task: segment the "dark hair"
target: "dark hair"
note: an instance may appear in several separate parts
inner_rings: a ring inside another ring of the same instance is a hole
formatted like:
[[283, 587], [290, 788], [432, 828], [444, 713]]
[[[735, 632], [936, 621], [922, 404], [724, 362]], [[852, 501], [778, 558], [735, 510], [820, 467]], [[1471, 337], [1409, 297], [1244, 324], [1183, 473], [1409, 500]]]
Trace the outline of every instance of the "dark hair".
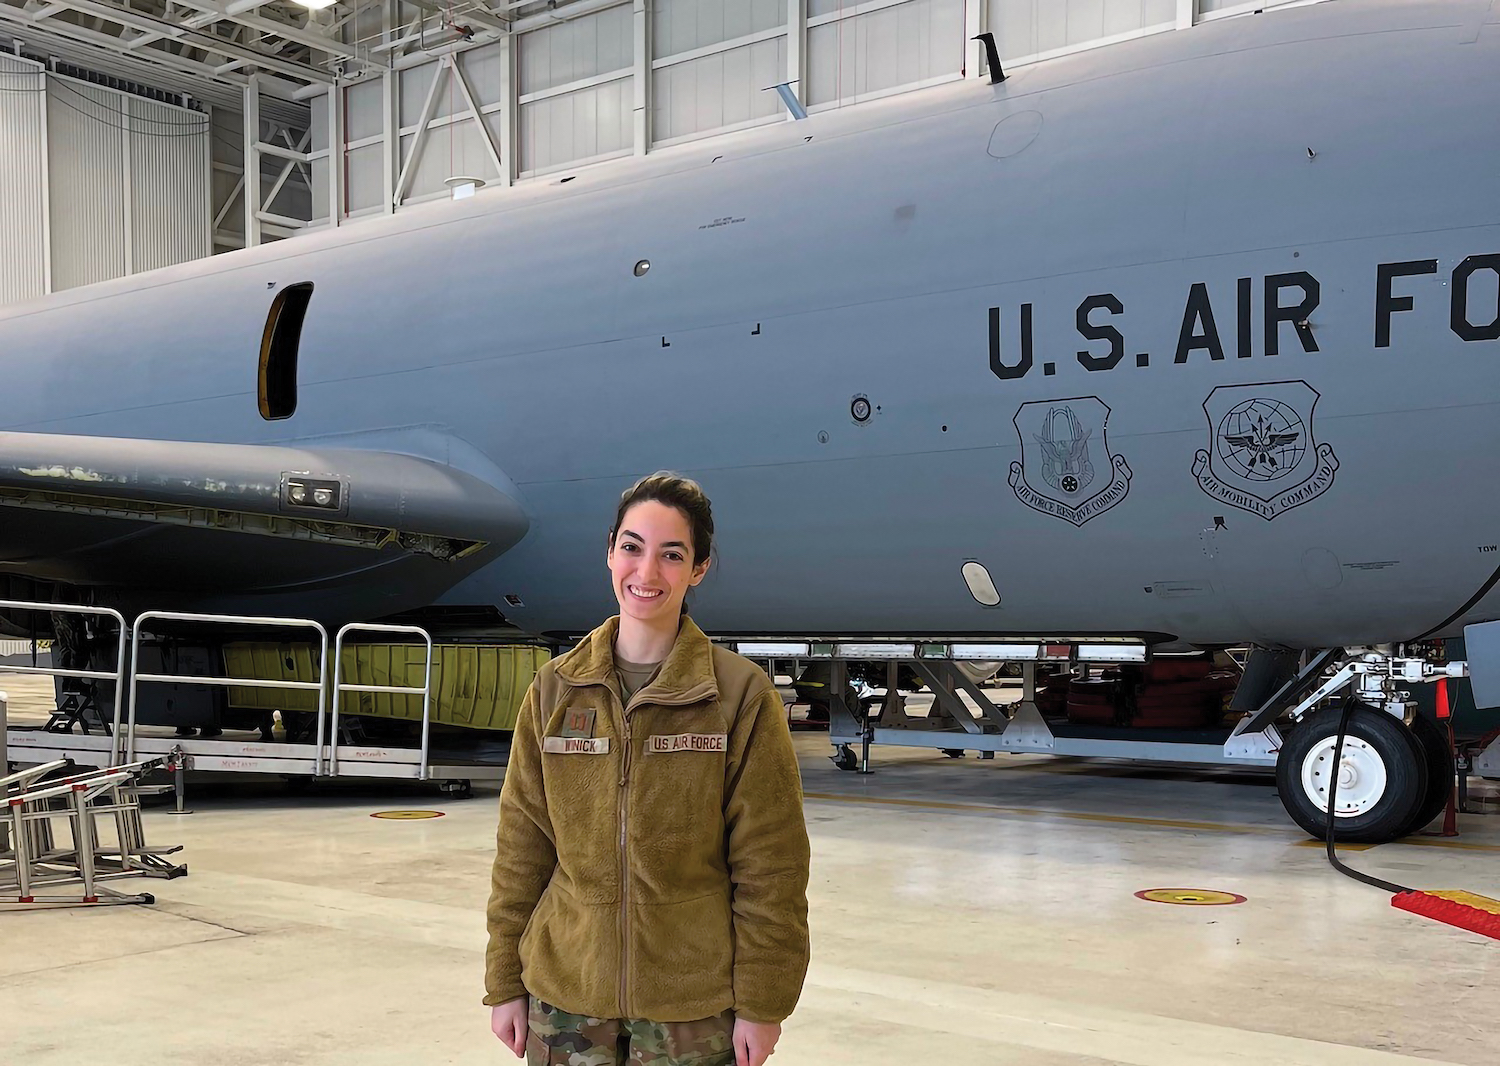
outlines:
[[699, 484], [691, 480], [663, 470], [640, 480], [622, 494], [615, 521], [610, 530], [610, 543], [613, 548], [626, 512], [634, 505], [645, 502], [656, 502], [676, 508], [686, 517], [691, 529], [695, 567], [711, 557], [713, 550], [714, 526], [710, 501]]

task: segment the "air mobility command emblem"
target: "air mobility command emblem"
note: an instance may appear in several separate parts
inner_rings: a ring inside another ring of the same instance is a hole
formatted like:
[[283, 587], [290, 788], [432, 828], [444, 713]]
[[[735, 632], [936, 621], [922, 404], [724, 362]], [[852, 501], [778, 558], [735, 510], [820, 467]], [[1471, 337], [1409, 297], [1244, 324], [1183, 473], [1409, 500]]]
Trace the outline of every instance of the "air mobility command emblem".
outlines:
[[1214, 388], [1203, 405], [1209, 424], [1209, 449], [1197, 451], [1192, 469], [1201, 489], [1215, 499], [1255, 514], [1268, 521], [1323, 494], [1333, 483], [1339, 463], [1330, 445], [1317, 443], [1313, 435], [1313, 410], [1320, 395], [1304, 381], [1289, 381]]
[[1095, 396], [1027, 403], [1021, 406], [1013, 420], [1022, 446], [1022, 461], [1011, 465], [1008, 481], [1021, 503], [1043, 514], [1064, 520], [1077, 527], [1117, 505], [1128, 493], [1132, 473], [1123, 456], [1110, 454], [1105, 433], [1110, 408]]

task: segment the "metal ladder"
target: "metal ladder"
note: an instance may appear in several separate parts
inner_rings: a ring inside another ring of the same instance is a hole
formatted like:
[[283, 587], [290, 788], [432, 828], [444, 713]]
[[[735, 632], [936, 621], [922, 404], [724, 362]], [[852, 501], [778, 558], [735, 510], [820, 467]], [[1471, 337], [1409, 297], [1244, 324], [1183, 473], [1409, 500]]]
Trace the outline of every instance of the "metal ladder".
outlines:
[[[139, 805], [139, 779], [166, 760], [154, 759], [48, 780], [45, 776], [72, 766], [66, 759], [34, 767], [0, 779], [5, 789], [5, 809], [0, 828], [0, 903], [111, 905], [156, 902], [150, 893], [122, 894], [100, 886], [99, 881], [135, 876], [170, 878], [186, 875], [188, 869], [165, 859], [182, 847], [152, 848], [145, 843]], [[113, 818], [116, 838], [112, 848], [100, 838], [99, 819]], [[81, 883], [78, 895], [38, 893], [37, 889]], [[62, 845], [57, 823], [66, 823], [68, 845]]]

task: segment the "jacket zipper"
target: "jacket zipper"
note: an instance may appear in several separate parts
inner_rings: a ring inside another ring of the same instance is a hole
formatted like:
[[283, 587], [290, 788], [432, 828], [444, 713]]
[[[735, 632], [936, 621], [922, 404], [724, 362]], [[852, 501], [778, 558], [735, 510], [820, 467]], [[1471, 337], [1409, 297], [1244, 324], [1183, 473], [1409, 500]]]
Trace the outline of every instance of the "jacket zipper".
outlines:
[[627, 1007], [629, 963], [630, 881], [628, 859], [628, 813], [629, 807], [628, 784], [632, 747], [629, 715], [621, 701], [621, 715], [623, 726], [623, 746], [620, 781], [620, 796], [618, 808], [620, 826], [619, 849], [621, 896], [619, 1004], [622, 1017], [630, 1017]]

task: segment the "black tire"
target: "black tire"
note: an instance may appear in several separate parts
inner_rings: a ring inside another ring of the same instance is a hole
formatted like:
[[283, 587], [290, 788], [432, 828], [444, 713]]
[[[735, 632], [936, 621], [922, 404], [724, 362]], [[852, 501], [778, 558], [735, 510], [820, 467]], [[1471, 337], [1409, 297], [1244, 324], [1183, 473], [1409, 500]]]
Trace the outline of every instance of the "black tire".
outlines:
[[[1347, 738], [1363, 742], [1379, 760], [1387, 777], [1383, 792], [1369, 809], [1357, 815], [1335, 819], [1335, 840], [1352, 843], [1386, 843], [1407, 834], [1427, 794], [1427, 758], [1420, 742], [1402, 722], [1383, 711], [1360, 706], [1350, 715]], [[1335, 707], [1314, 712], [1296, 726], [1277, 759], [1276, 778], [1281, 802], [1292, 820], [1317, 840], [1326, 838], [1326, 804], [1313, 801], [1302, 781], [1303, 764], [1326, 741], [1331, 742], [1320, 758], [1332, 762], [1331, 741], [1336, 738], [1343, 710]]]
[[1425, 754], [1427, 773], [1427, 787], [1423, 798], [1411, 823], [1402, 835], [1407, 835], [1425, 828], [1444, 810], [1455, 784], [1456, 768], [1446, 729], [1418, 712], [1410, 729]]
[[947, 748], [941, 750], [947, 757], [955, 759], [963, 758], [966, 753], [965, 749]]
[[835, 755], [830, 757], [836, 767], [844, 771], [853, 771], [858, 768], [859, 761], [853, 750], [846, 745], [840, 745]]

